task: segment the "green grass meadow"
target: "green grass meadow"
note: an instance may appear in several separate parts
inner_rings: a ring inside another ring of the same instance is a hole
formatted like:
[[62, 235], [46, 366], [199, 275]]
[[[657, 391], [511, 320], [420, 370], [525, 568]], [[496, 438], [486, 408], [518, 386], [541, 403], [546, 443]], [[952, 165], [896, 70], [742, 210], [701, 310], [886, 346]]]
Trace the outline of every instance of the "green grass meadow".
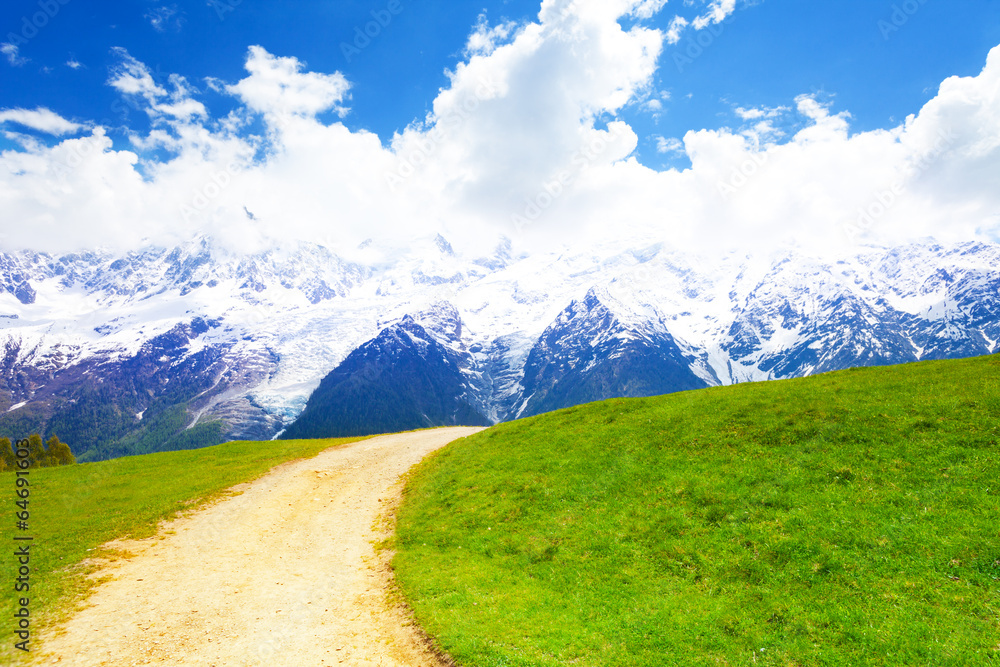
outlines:
[[0, 597], [0, 627], [0, 664], [9, 664], [25, 656], [13, 648], [15, 599], [24, 595], [14, 593], [16, 535], [32, 535], [30, 608], [32, 616], [32, 653], [40, 647], [36, 640], [39, 628], [65, 617], [91, 586], [83, 575], [88, 571], [79, 565], [85, 558], [96, 555], [98, 546], [120, 537], [144, 538], [154, 534], [158, 523], [221, 495], [230, 487], [260, 477], [275, 466], [289, 460], [312, 457], [329, 447], [358, 440], [358, 438], [336, 440], [235, 442], [198, 450], [159, 453], [55, 468], [30, 470], [29, 531], [15, 530], [15, 473], [0, 473], [0, 498], [4, 499], [6, 515], [0, 523], [0, 539], [3, 543], [0, 572], [3, 593]]
[[724, 665], [875, 665], [1000, 666], [1000, 356], [982, 358], [846, 371], [796, 380], [732, 386], [654, 398], [604, 401], [501, 425], [455, 443], [423, 462], [412, 475], [397, 522], [396, 576], [420, 623], [460, 665], [497, 667], [563, 665], [665, 666]]

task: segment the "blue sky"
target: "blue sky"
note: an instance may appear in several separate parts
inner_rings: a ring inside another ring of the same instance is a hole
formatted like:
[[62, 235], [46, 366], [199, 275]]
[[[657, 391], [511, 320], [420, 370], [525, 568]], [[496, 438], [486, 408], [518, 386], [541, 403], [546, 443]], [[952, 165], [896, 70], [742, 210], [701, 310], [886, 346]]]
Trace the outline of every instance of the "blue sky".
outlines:
[[[159, 127], [178, 134], [182, 131], [147, 109], [148, 100], [108, 84], [125, 60], [142, 64], [155, 83], [169, 91], [171, 74], [185, 77], [185, 95], [203, 105], [213, 123], [246, 103], [225, 88], [247, 77], [248, 48], [257, 44], [274, 58], [293, 58], [303, 73], [342, 74], [351, 88], [343, 99], [313, 115], [320, 124], [374, 132], [388, 150], [394, 134], [427, 117], [440, 93], [455, 84], [449, 73], [472, 58], [467, 42], [474, 31], [510, 26], [490, 49], [513, 42], [523, 27], [539, 23], [539, 0], [487, 0], [475, 2], [396, 0], [391, 14], [389, 0], [316, 1], [210, 0], [149, 1], [7, 0], [0, 8], [0, 110], [47, 110], [88, 130], [102, 125], [117, 151], [133, 151], [141, 158], [137, 170], [149, 179], [152, 165], [170, 161], [179, 149], [133, 140]], [[817, 120], [795, 110], [802, 95], [816, 101], [832, 116], [849, 112], [849, 135], [896, 128], [935, 98], [947, 77], [977, 77], [1000, 40], [1000, 5], [994, 0], [844, 0], [834, 3], [791, 0], [613, 0], [623, 7], [615, 21], [626, 31], [634, 27], [659, 32], [661, 48], [653, 72], [644, 72], [627, 85], [628, 101], [600, 106], [590, 126], [606, 130], [608, 121], [623, 120], [636, 135], [630, 157], [655, 172], [692, 168], [692, 150], [683, 148], [686, 134], [700, 130], [742, 132], [757, 118], [770, 118], [770, 125], [753, 139], [783, 145]], [[7, 116], [0, 148], [9, 152], [38, 151], [62, 142], [67, 136], [21, 125]], [[374, 21], [373, 11], [389, 19], [364, 48], [346, 55], [343, 47]], [[241, 126], [245, 135], [266, 133], [266, 114], [261, 113]], [[679, 16], [688, 24], [676, 41], [666, 36]], [[600, 15], [600, 6], [587, 1], [578, 12]], [[696, 29], [694, 24], [711, 11], [722, 12]], [[577, 7], [567, 0], [549, 0], [553, 4]], [[527, 121], [510, 117], [512, 128]], [[555, 91], [561, 86], [558, 77], [549, 83]]]

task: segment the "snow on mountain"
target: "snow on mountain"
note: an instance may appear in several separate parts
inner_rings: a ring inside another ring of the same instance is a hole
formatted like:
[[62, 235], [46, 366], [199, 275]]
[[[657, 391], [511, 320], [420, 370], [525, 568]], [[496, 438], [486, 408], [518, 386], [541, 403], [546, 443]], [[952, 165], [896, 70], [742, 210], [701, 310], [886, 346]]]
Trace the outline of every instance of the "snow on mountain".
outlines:
[[382, 330], [378, 336], [359, 347], [321, 381], [301, 414], [281, 436], [288, 438], [342, 437], [402, 431], [444, 425], [488, 425], [488, 421], [471, 406], [466, 382], [453, 350], [444, 346], [409, 315], [400, 321]]
[[[231, 256], [203, 237], [177, 248], [148, 248], [118, 256], [100, 251], [55, 256], [25, 251], [0, 256], [0, 425], [10, 429], [61, 423], [79, 438], [95, 437], [71, 419], [86, 420], [81, 405], [100, 397], [114, 407], [103, 418], [114, 432], [105, 437], [156, 447], [153, 423], [168, 416], [187, 431], [216, 424], [222, 437], [270, 438], [298, 417], [321, 380], [364, 344], [408, 317], [442, 348], [463, 379], [462, 394], [475, 411], [494, 422], [591, 398], [808, 375], [840, 368], [997, 352], [1000, 335], [1000, 246], [980, 242], [943, 247], [931, 242], [897, 248], [859, 248], [854, 255], [822, 260], [790, 249], [761, 256], [695, 257], [655, 243], [518, 255], [505, 238], [485, 257], [463, 257], [440, 235], [422, 241], [404, 253], [366, 244], [347, 259], [322, 246], [305, 244], [251, 256]], [[138, 379], [115, 391], [106, 384], [133, 366]]]
[[583, 300], [572, 302], [541, 335], [525, 362], [521, 385], [523, 392], [521, 404], [509, 418], [533, 415], [568, 406], [616, 396], [648, 396], [709, 386], [691, 370], [694, 359], [685, 355], [671, 335], [656, 323], [640, 319], [635, 311], [628, 312], [630, 319], [611, 310], [612, 299], [593, 288]]

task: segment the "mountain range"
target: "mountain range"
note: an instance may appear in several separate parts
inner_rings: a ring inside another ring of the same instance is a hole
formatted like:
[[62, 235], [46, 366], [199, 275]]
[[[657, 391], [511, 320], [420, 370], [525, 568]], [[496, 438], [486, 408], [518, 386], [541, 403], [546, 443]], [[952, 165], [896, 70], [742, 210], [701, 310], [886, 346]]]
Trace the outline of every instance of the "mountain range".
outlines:
[[507, 238], [479, 257], [460, 254], [440, 235], [398, 252], [367, 243], [345, 256], [309, 243], [250, 255], [232, 254], [205, 236], [175, 248], [150, 247], [128, 252], [97, 251], [57, 255], [28, 251], [0, 253], [0, 434], [21, 437], [30, 432], [57, 433], [84, 460], [202, 446], [228, 440], [355, 435], [447, 424], [490, 424], [608, 397], [653, 395], [711, 386], [802, 376], [851, 367], [992, 354], [1000, 341], [1000, 245], [979, 242], [945, 245], [929, 242], [892, 248], [856, 247], [832, 260], [794, 249], [777, 249], [764, 255], [720, 254], [712, 258], [678, 251], [662, 243], [623, 242], [614, 246], [518, 253]]

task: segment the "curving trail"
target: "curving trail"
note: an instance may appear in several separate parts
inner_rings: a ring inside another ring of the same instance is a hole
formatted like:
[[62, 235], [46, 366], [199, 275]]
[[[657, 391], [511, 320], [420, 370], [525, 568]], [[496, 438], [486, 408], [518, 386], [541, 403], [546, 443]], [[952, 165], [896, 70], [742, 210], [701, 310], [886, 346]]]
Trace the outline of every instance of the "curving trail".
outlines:
[[400, 498], [399, 477], [430, 452], [481, 429], [460, 427], [378, 437], [329, 450], [312, 459], [283, 464], [256, 481], [236, 488], [242, 493], [165, 525], [154, 538], [110, 545], [134, 555], [106, 565], [98, 576], [112, 576], [63, 627], [42, 638], [34, 664], [83, 665], [273, 666], [306, 667], [331, 665], [436, 666], [444, 664], [429, 651], [401, 608], [392, 606], [385, 595], [390, 578], [387, 552], [377, 553], [372, 543], [392, 531], [379, 517], [390, 517]]

